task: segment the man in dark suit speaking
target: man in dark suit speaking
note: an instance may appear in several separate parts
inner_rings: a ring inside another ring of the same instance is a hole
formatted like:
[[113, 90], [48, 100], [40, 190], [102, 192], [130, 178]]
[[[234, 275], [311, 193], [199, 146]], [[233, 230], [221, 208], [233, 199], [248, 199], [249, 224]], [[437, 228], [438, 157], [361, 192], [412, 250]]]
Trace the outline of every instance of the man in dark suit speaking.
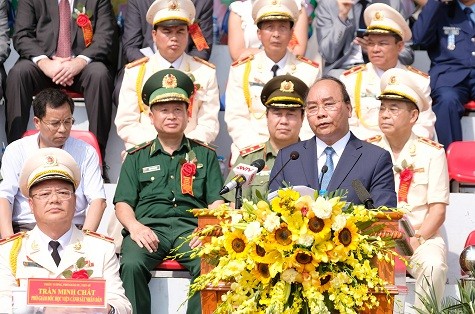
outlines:
[[[331, 77], [322, 77], [310, 88], [306, 102], [306, 113], [309, 124], [316, 136], [308, 140], [296, 143], [280, 150], [271, 173], [270, 192], [282, 187], [287, 184], [291, 186], [304, 185], [320, 191], [334, 191], [338, 189], [348, 189], [347, 201], [358, 204], [363, 203], [359, 199], [352, 185], [353, 180], [360, 180], [365, 188], [369, 191], [375, 206], [387, 205], [385, 206], [395, 207], [397, 202], [390, 154], [385, 150], [358, 139], [350, 132], [348, 119], [351, 115], [352, 109], [350, 98], [344, 86], [338, 79]], [[291, 155], [294, 151], [298, 152], [299, 158], [295, 160], [289, 160]]]
[[104, 155], [112, 119], [112, 108], [111, 101], [118, 49], [117, 28], [110, 0], [23, 0], [18, 2], [18, 8], [13, 39], [14, 47], [21, 57], [8, 74], [6, 88], [6, 132], [9, 143], [21, 137], [28, 125], [32, 97], [47, 87], [66, 87], [71, 90], [83, 93], [89, 122], [89, 130], [96, 135], [103, 158]]

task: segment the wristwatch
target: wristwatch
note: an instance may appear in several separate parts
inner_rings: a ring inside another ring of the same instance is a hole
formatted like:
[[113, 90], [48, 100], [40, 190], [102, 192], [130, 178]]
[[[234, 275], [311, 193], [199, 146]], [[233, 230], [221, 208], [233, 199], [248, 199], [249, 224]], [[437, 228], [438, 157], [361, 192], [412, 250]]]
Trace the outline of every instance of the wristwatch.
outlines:
[[421, 234], [417, 233], [416, 232], [415, 237], [418, 241], [421, 246], [426, 240]]
[[109, 314], [115, 314], [116, 313], [115, 308], [111, 305], [109, 303], [110, 309], [108, 313]]

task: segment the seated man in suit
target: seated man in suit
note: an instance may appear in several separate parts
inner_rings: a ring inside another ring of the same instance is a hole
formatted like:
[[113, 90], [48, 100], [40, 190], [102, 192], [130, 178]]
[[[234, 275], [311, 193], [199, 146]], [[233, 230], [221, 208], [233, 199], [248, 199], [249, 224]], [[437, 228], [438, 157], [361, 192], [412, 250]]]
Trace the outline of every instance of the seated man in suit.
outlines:
[[445, 219], [446, 207], [449, 202], [449, 179], [445, 151], [442, 145], [429, 139], [417, 136], [412, 129], [420, 113], [430, 108], [430, 97], [421, 89], [418, 81], [406, 71], [401, 69], [390, 69], [384, 73], [381, 79], [381, 106], [379, 112], [379, 124], [384, 135], [373, 138], [371, 142], [389, 151], [394, 164], [394, 171], [398, 200], [398, 208], [403, 208], [407, 210], [407, 218], [416, 231], [414, 236], [409, 239], [415, 253], [410, 257], [408, 271], [416, 280], [415, 292], [420, 294], [416, 296], [415, 307], [424, 310], [420, 297], [429, 292], [432, 287], [440, 304], [443, 297], [448, 270], [446, 258], [446, 245], [439, 231]]
[[[270, 190], [274, 191], [288, 183], [292, 186], [303, 185], [322, 191], [334, 191], [340, 189], [348, 190], [346, 201], [358, 204], [362, 203], [352, 186], [352, 180], [360, 180], [373, 198], [375, 206], [396, 206], [396, 197], [391, 157], [389, 153], [383, 149], [358, 139], [349, 130], [349, 120], [352, 110], [350, 98], [342, 82], [332, 77], [324, 77], [316, 82], [310, 89], [306, 101], [306, 112], [308, 121], [315, 135], [312, 139], [297, 143], [280, 150], [270, 176], [276, 179], [270, 184]], [[300, 157], [296, 160], [291, 160], [281, 172], [276, 176], [278, 172], [288, 160], [291, 151], [297, 151]]]
[[20, 57], [8, 74], [6, 86], [6, 134], [9, 143], [21, 138], [27, 128], [32, 98], [40, 91], [48, 87], [66, 88], [84, 94], [89, 123], [89, 129], [97, 138], [103, 159], [104, 159], [112, 118], [112, 105], [111, 101], [118, 49], [117, 27], [110, 0], [99, 0], [77, 1], [23, 0], [18, 2], [18, 7], [13, 38], [13, 44]]
[[60, 148], [66, 151], [74, 157], [80, 168], [82, 179], [76, 193], [76, 211], [73, 221], [77, 226], [94, 231], [98, 228], [106, 206], [106, 197], [99, 162], [99, 157], [94, 148], [89, 144], [69, 136], [74, 122], [73, 114], [74, 110], [74, 102], [67, 94], [57, 88], [49, 88], [40, 92], [33, 101], [34, 123], [38, 133], [15, 141], [8, 145], [2, 158], [3, 164], [1, 172], [4, 179], [0, 184], [0, 236], [4, 238], [17, 232], [31, 230], [35, 225], [35, 219], [29, 207], [27, 197], [21, 193], [19, 183], [19, 175], [26, 159], [31, 156], [36, 154], [40, 148], [53, 147]]
[[[29, 278], [70, 278], [79, 275], [74, 273], [81, 272], [91, 279], [105, 279], [105, 293], [107, 305], [100, 313], [119, 313], [128, 314], [132, 313], [130, 302], [126, 299], [119, 273], [119, 263], [114, 250], [113, 240], [93, 232], [84, 230], [83, 232], [76, 228], [73, 222], [76, 200], [75, 191], [78, 187], [81, 179], [81, 172], [73, 157], [64, 150], [57, 148], [43, 148], [26, 160], [20, 176], [21, 192], [28, 197], [30, 207], [38, 225], [31, 231], [18, 233], [0, 241], [0, 305], [2, 313], [33, 313], [30, 308], [22, 308], [21, 304], [26, 304], [26, 291]], [[85, 265], [79, 263], [83, 258]], [[72, 313], [75, 309], [68, 309]]]
[[[224, 203], [219, 194], [222, 184], [222, 178], [216, 153], [202, 144], [187, 138], [184, 134], [188, 119], [187, 111], [194, 89], [193, 82], [187, 74], [175, 69], [166, 69], [153, 74], [143, 86], [142, 99], [150, 109], [149, 117], [157, 132], [156, 138], [129, 150], [122, 167], [114, 198], [116, 216], [124, 227], [123, 233], [124, 237], [121, 253], [121, 276], [127, 296], [132, 304], [134, 313], [151, 314], [151, 298], [148, 283], [151, 278], [150, 270], [170, 255], [184, 253], [176, 259], [191, 272], [193, 280], [200, 275], [200, 258], [190, 258], [190, 249], [198, 245], [200, 241], [196, 237], [188, 243], [183, 244], [183, 238], [189, 236], [197, 226], [197, 218], [189, 211], [190, 209], [216, 206]], [[196, 293], [189, 299], [187, 313], [201, 313], [200, 293]]]
[[[274, 164], [278, 151], [283, 148], [299, 141], [299, 135], [304, 119], [304, 103], [306, 95], [308, 91], [308, 86], [301, 80], [296, 77], [289, 75], [281, 75], [272, 79], [264, 85], [261, 95], [262, 102], [266, 108], [266, 115], [267, 125], [269, 132], [269, 139], [264, 143], [257, 145], [248, 147], [240, 151], [240, 155], [235, 164], [243, 163], [249, 165], [254, 161], [258, 159], [263, 159], [265, 163], [264, 169], [257, 173], [253, 181], [249, 187], [242, 190], [242, 197], [249, 200], [253, 200], [256, 196], [256, 191], [259, 191], [262, 195], [266, 195], [268, 191], [269, 175]], [[235, 201], [235, 189], [223, 195], [226, 200], [233, 202]], [[226, 181], [228, 182], [234, 177], [234, 173], [230, 172]]]

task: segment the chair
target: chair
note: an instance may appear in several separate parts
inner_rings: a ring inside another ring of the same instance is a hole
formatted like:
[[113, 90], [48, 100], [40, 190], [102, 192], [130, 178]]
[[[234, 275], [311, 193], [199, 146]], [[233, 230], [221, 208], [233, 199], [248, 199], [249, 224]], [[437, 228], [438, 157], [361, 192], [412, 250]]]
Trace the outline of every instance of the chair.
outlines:
[[[98, 142], [94, 134], [89, 131], [83, 130], [71, 130], [70, 132], [70, 136], [83, 141], [91, 145], [96, 151], [98, 155], [99, 159], [99, 163], [102, 169], [103, 162], [102, 159]], [[23, 135], [23, 137], [32, 135], [38, 133], [38, 130], [27, 130]]]
[[475, 112], [475, 100], [472, 100], [470, 101], [464, 105], [466, 112]]
[[475, 157], [475, 141], [458, 141], [450, 144], [447, 150], [447, 157], [449, 177], [451, 181], [451, 192], [460, 192], [461, 187], [466, 186], [475, 186], [475, 165], [473, 161]]
[[184, 278], [191, 279], [191, 276], [188, 270], [183, 266], [174, 260], [166, 260], [156, 266], [154, 270], [151, 271], [152, 277], [157, 278]]

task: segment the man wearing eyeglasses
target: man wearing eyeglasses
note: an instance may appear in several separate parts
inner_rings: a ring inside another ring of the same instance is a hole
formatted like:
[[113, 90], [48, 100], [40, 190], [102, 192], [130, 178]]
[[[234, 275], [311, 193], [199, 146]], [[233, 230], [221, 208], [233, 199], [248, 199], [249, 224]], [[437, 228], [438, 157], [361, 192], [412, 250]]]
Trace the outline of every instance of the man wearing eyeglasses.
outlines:
[[[22, 193], [28, 197], [29, 206], [38, 224], [32, 231], [18, 233], [6, 239], [0, 240], [0, 313], [77, 313], [128, 314], [132, 312], [131, 303], [127, 300], [119, 273], [119, 263], [114, 250], [113, 239], [90, 231], [82, 232], [73, 225], [76, 200], [75, 191], [79, 188], [82, 175], [79, 167], [74, 158], [63, 149], [53, 148], [44, 148], [27, 158], [21, 170], [19, 182]], [[26, 302], [29, 278], [76, 279], [105, 279], [105, 308], [85, 309], [76, 308], [62, 309], [57, 308], [53, 311], [49, 308], [28, 306]]]
[[349, 92], [354, 108], [350, 122], [350, 129], [359, 139], [367, 139], [382, 133], [378, 125], [378, 111], [380, 102], [377, 98], [380, 93], [380, 78], [386, 70], [393, 68], [400, 68], [408, 71], [409, 75], [413, 76], [430, 101], [428, 110], [421, 113], [413, 129], [414, 133], [421, 137], [433, 138], [435, 134], [435, 115], [431, 108], [429, 80], [428, 75], [410, 66], [406, 66], [398, 60], [399, 53], [404, 49], [404, 43], [411, 39], [412, 34], [407, 23], [399, 12], [384, 3], [374, 3], [366, 8], [364, 15], [367, 27], [364, 37], [367, 43], [368, 63], [354, 67], [344, 72], [340, 77]]
[[417, 136], [412, 129], [420, 114], [429, 108], [430, 103], [423, 90], [418, 87], [419, 83], [403, 69], [390, 69], [381, 77], [381, 105], [379, 111], [379, 125], [384, 135], [373, 139], [373, 143], [389, 151], [392, 156], [398, 201], [398, 208], [403, 208], [407, 210], [406, 216], [415, 230], [415, 234], [409, 240], [415, 253], [410, 257], [408, 271], [416, 280], [416, 296], [415, 305], [418, 309], [425, 310], [420, 298], [433, 288], [437, 299], [441, 301], [444, 294], [445, 285], [447, 274], [446, 245], [440, 234], [439, 229], [445, 220], [446, 208], [449, 202], [449, 182], [446, 157], [443, 145], [422, 137]]
[[[317, 81], [310, 89], [306, 101], [306, 116], [315, 136], [311, 139], [294, 144], [280, 150], [278, 154], [270, 177], [275, 178], [270, 185], [270, 190], [274, 191], [288, 185], [293, 186], [302, 185], [310, 187], [323, 193], [339, 190], [348, 190], [346, 201], [356, 204], [363, 204], [352, 185], [353, 180], [359, 180], [369, 192], [373, 200], [375, 206], [396, 206], [396, 197], [391, 158], [388, 152], [376, 146], [360, 140], [350, 132], [348, 119], [351, 115], [352, 109], [350, 98], [343, 83], [334, 77], [325, 76]], [[289, 156], [295, 151], [299, 153], [299, 158], [295, 160], [289, 160]]]
[[94, 148], [90, 145], [80, 140], [70, 137], [71, 128], [74, 123], [73, 113], [74, 109], [74, 103], [70, 97], [59, 89], [50, 88], [42, 91], [36, 96], [32, 104], [34, 115], [33, 121], [38, 133], [18, 140], [8, 145], [3, 156], [1, 172], [3, 180], [0, 184], [0, 237], [5, 238], [17, 232], [31, 230], [35, 225], [35, 219], [29, 207], [27, 198], [21, 193], [18, 182], [21, 169], [25, 161], [28, 157], [37, 153], [40, 148], [51, 147], [62, 148], [73, 156], [80, 167], [82, 179], [81, 183], [76, 191], [76, 210], [73, 221], [77, 226], [94, 231], [98, 228], [101, 219], [106, 205], [106, 199], [98, 156]]

